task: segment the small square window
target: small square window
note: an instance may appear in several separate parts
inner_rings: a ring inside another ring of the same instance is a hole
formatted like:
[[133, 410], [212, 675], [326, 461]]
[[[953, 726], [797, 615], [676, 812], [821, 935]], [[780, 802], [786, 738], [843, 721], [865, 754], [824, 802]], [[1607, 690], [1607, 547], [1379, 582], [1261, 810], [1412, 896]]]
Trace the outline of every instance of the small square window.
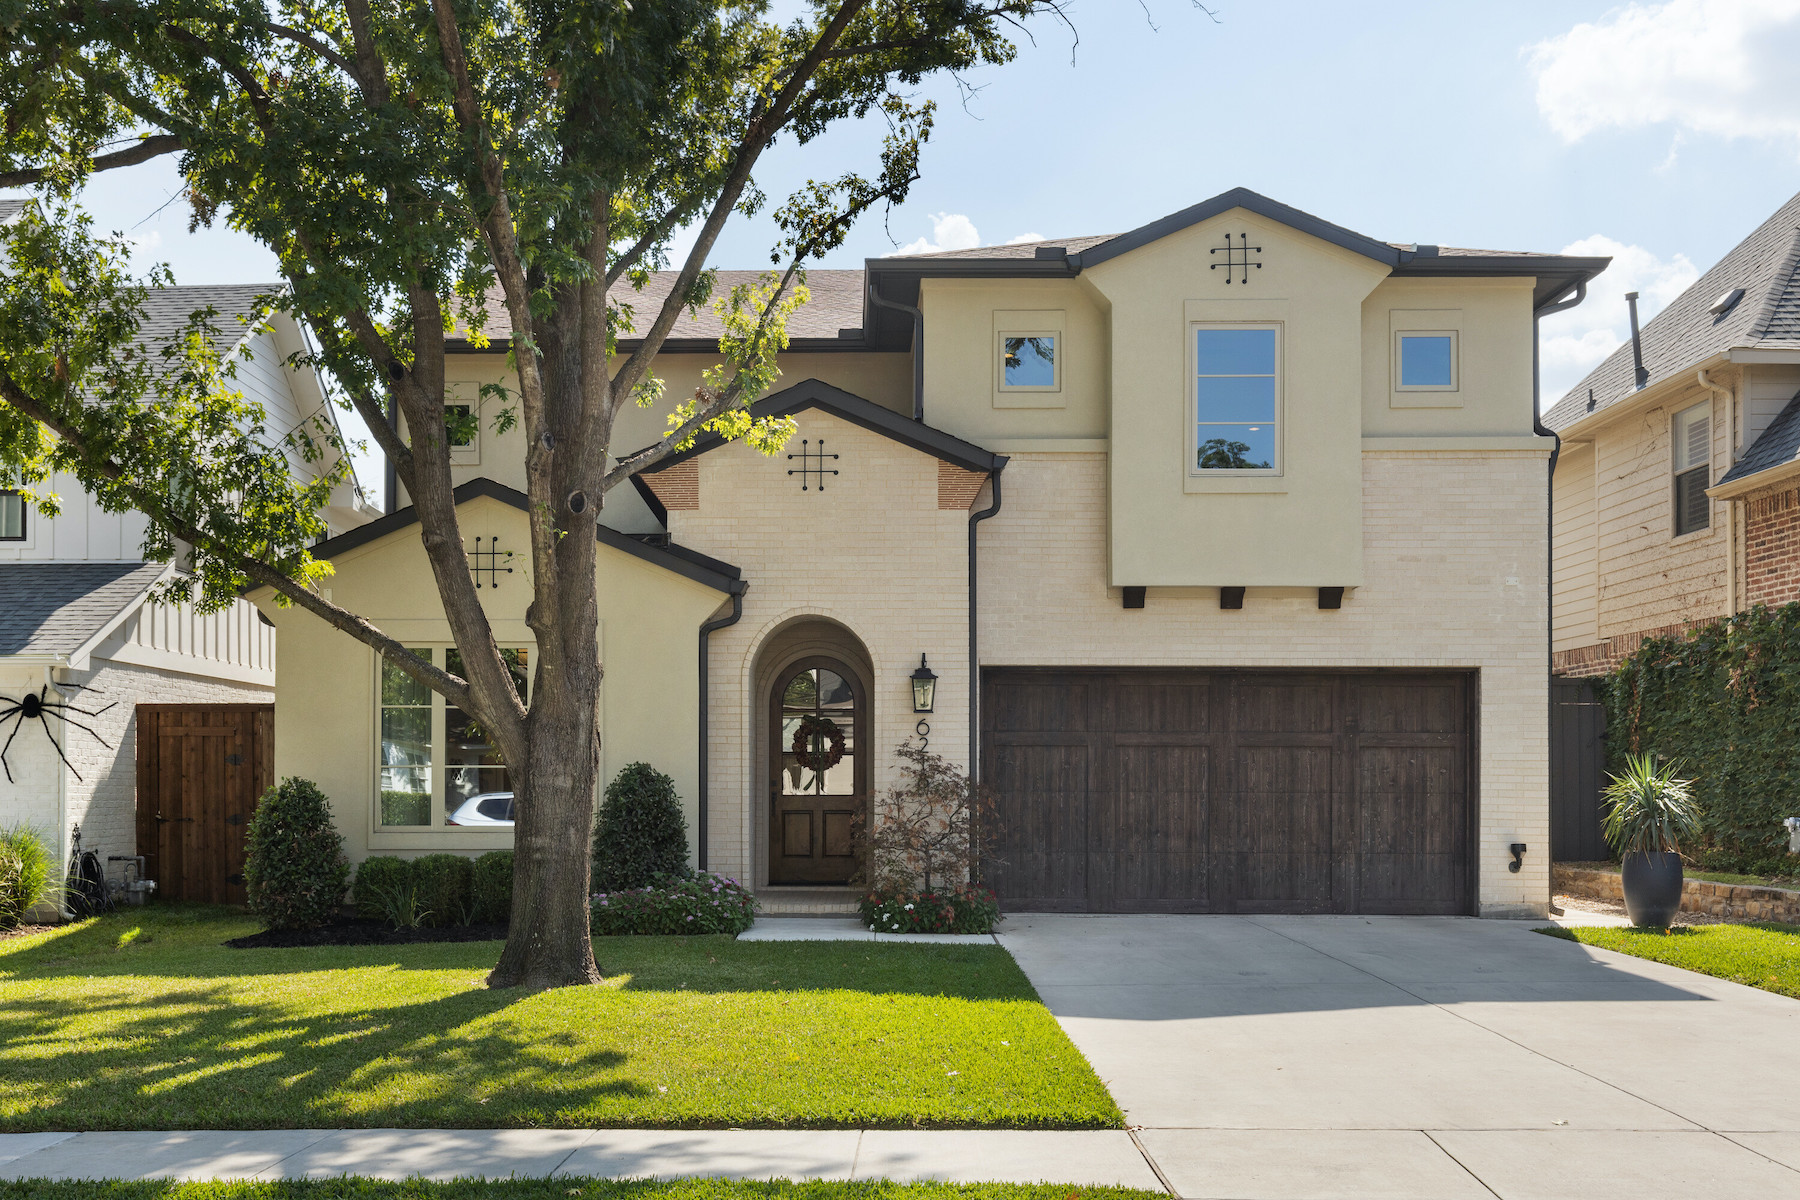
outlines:
[[1397, 334], [1397, 391], [1455, 391], [1458, 385], [1457, 338], [1456, 331], [1405, 331]]
[[480, 460], [479, 453], [479, 407], [472, 402], [457, 400], [445, 404], [445, 415], [450, 461], [458, 465], [478, 465]]
[[23, 498], [17, 491], [0, 491], [0, 542], [13, 542], [26, 540], [26, 506]]
[[1058, 353], [1058, 335], [1052, 332], [1000, 334], [1001, 391], [1056, 391], [1060, 385]]

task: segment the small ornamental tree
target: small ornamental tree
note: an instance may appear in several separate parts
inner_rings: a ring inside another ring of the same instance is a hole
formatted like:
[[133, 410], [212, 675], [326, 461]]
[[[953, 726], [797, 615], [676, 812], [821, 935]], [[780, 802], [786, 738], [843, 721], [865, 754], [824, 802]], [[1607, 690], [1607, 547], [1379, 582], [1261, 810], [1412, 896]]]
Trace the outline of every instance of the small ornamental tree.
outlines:
[[995, 796], [986, 786], [977, 786], [952, 762], [908, 741], [896, 747], [895, 755], [904, 762], [902, 781], [874, 798], [868, 819], [858, 818], [857, 839], [861, 848], [863, 884], [878, 892], [930, 892], [940, 888], [960, 888], [973, 878], [978, 837], [989, 840], [998, 836]]
[[606, 788], [593, 839], [593, 888], [600, 893], [647, 887], [662, 878], [683, 873], [687, 864], [688, 844], [686, 824], [673, 779], [645, 762], [628, 764]]
[[264, 794], [248, 826], [244, 879], [250, 907], [271, 930], [306, 929], [328, 924], [339, 916], [350, 869], [325, 796], [313, 782], [290, 776]]

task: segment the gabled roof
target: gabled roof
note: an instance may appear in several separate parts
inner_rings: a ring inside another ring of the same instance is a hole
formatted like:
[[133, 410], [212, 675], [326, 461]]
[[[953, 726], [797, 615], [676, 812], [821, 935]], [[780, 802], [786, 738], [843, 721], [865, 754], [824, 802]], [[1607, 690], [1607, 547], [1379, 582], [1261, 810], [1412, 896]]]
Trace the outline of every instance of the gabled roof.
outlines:
[[224, 336], [235, 346], [268, 311], [268, 303], [258, 303], [258, 299], [286, 291], [286, 285], [281, 283], [253, 284], [183, 285], [152, 288], [147, 292], [141, 311], [137, 342], [153, 350], [159, 349], [182, 331], [193, 313], [211, 307], [218, 312], [212, 320]]
[[[1795, 195], [1641, 329], [1642, 352], [1650, 386], [1674, 376], [1688, 374], [1712, 356], [1736, 349], [1800, 350], [1800, 194]], [[1559, 431], [1586, 417], [1588, 390], [1593, 389], [1596, 413], [1636, 395], [1632, 349], [1626, 341], [1545, 414], [1545, 424]], [[1709, 311], [1716, 302], [1737, 287], [1745, 289], [1741, 300], [1718, 316]]]
[[[1235, 188], [1124, 233], [1102, 237], [1081, 237], [917, 255], [900, 255], [866, 260], [870, 279], [887, 299], [914, 305], [920, 278], [954, 276], [1069, 277], [1238, 207], [1385, 265], [1396, 276], [1429, 277], [1510, 276], [1535, 278], [1534, 305], [1542, 306], [1602, 271], [1611, 260], [1532, 252], [1497, 251], [1382, 241], [1332, 223], [1245, 188]], [[892, 342], [911, 330], [900, 313], [871, 309], [865, 324], [870, 341]]]
[[1769, 469], [1795, 463], [1800, 457], [1800, 393], [1797, 393], [1714, 487], [1724, 487]]
[[0, 198], [0, 224], [8, 223], [18, 216], [30, 206], [30, 200], [15, 198]]
[[[595, 530], [600, 543], [727, 594], [742, 593], [746, 588], [739, 568], [677, 545], [652, 543], [600, 525]], [[419, 521], [416, 508], [411, 505], [312, 547], [313, 558], [325, 560], [406, 529]], [[453, 497], [458, 506], [478, 498], [493, 499], [524, 512], [529, 510], [529, 498], [523, 493], [486, 478], [477, 478], [454, 488]]]
[[11, 562], [0, 565], [0, 655], [75, 655], [137, 605], [169, 567], [161, 563], [101, 562]]
[[[818, 409], [969, 471], [988, 472], [1000, 470], [1007, 458], [816, 379], [808, 379], [754, 403], [749, 411], [752, 418], [791, 416], [810, 409]], [[716, 433], [701, 434], [689, 449], [670, 455], [643, 473], [650, 475], [727, 443]], [[658, 506], [652, 497], [646, 497], [654, 510]], [[640, 494], [647, 494], [647, 489], [639, 483]]]

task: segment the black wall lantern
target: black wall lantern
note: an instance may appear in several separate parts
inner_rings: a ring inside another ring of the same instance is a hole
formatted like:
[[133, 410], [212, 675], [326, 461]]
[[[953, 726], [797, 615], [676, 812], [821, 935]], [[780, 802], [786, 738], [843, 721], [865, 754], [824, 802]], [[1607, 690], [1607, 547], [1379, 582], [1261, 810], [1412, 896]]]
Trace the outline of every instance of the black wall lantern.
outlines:
[[936, 676], [926, 665], [926, 655], [922, 654], [920, 667], [912, 673], [911, 678], [913, 697], [913, 711], [917, 713], [931, 713], [934, 708]]

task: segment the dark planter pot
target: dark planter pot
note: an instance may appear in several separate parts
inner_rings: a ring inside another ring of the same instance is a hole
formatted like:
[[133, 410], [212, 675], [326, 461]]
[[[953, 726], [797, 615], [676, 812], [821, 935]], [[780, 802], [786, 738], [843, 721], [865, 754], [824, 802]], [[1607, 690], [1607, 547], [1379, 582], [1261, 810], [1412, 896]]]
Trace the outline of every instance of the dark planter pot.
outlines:
[[1635, 927], [1668, 928], [1679, 909], [1682, 894], [1683, 872], [1681, 856], [1676, 852], [1638, 853], [1624, 855], [1622, 863], [1622, 884], [1625, 904], [1629, 918]]

